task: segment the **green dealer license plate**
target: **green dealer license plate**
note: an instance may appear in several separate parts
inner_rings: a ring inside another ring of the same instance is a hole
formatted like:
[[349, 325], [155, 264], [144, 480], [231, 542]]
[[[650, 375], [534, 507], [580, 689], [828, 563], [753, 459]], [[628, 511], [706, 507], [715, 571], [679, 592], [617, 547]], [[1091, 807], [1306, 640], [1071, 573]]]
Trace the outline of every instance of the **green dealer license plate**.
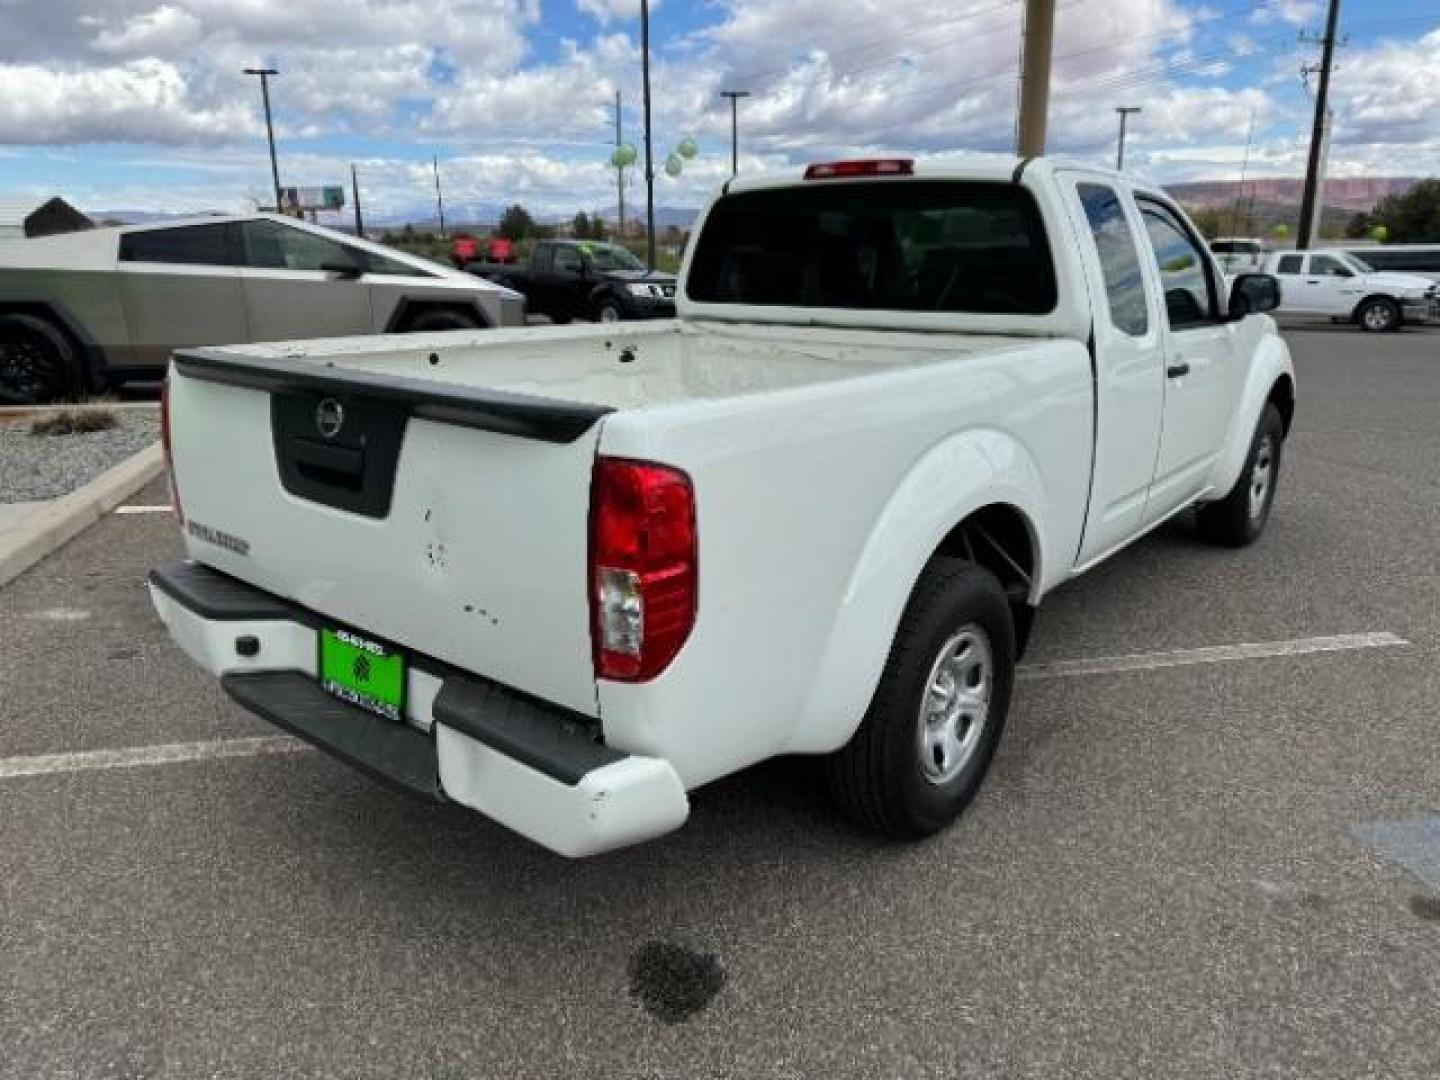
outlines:
[[404, 655], [348, 631], [321, 629], [319, 635], [319, 663], [320, 681], [324, 689], [340, 699], [395, 721], [402, 721], [406, 678]]

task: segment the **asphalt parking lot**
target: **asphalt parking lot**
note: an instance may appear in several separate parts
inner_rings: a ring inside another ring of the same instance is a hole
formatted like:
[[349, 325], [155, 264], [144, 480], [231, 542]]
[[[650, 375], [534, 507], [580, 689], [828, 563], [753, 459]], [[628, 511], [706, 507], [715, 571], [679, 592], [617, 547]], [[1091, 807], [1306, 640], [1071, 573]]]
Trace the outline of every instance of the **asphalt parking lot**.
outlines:
[[[775, 762], [696, 793], [688, 826], [664, 840], [589, 861], [567, 863], [464, 811], [409, 802], [317, 753], [236, 741], [276, 734], [239, 710], [173, 647], [148, 607], [143, 574], [182, 550], [172, 518], [162, 513], [114, 514], [0, 592], [0, 1069], [4, 1077], [911, 1077], [1430, 1077], [1440, 1074], [1440, 575], [1440, 329], [1379, 336], [1326, 327], [1290, 331], [1300, 382], [1299, 409], [1271, 527], [1260, 544], [1238, 553], [1205, 547], [1178, 521], [1047, 601], [994, 772], [961, 824], [931, 842], [899, 847], [858, 836], [834, 818], [802, 762]], [[687, 1019], [656, 1016], [643, 1002], [685, 982], [655, 943], [714, 958]], [[93, 756], [34, 758], [192, 743], [222, 747], [166, 764]], [[159, 484], [132, 502], [163, 503]]]

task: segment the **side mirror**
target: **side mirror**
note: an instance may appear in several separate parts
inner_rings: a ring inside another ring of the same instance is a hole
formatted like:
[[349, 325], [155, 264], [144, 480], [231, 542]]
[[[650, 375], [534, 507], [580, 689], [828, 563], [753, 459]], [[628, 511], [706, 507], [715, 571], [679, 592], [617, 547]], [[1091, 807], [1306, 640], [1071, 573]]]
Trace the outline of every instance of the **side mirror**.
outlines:
[[334, 258], [321, 263], [320, 269], [324, 272], [331, 273], [343, 280], [354, 280], [362, 276], [363, 270], [359, 264], [348, 259]]
[[1237, 276], [1231, 290], [1227, 314], [1231, 320], [1243, 319], [1246, 315], [1268, 312], [1277, 309], [1281, 302], [1281, 290], [1279, 281], [1273, 275], [1262, 273], [1250, 273]]

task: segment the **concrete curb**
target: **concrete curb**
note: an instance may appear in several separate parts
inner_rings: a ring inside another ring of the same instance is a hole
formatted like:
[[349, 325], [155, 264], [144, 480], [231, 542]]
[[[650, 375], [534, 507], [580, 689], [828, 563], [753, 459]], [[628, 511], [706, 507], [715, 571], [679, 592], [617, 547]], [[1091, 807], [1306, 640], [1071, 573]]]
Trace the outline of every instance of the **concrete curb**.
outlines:
[[65, 544], [161, 474], [164, 470], [163, 451], [160, 443], [156, 442], [107, 470], [90, 482], [28, 515], [18, 526], [0, 535], [0, 586], [5, 585], [45, 557]]

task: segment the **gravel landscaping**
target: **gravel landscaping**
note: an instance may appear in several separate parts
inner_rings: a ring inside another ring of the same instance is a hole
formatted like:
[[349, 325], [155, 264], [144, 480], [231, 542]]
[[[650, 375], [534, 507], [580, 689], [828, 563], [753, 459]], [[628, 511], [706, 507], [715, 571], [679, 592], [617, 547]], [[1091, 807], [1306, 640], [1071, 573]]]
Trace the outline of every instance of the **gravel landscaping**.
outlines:
[[30, 432], [31, 416], [11, 421], [0, 419], [0, 503], [50, 499], [65, 495], [159, 439], [159, 415], [151, 410], [123, 409], [115, 411], [119, 424], [111, 430], [68, 435], [35, 435]]

